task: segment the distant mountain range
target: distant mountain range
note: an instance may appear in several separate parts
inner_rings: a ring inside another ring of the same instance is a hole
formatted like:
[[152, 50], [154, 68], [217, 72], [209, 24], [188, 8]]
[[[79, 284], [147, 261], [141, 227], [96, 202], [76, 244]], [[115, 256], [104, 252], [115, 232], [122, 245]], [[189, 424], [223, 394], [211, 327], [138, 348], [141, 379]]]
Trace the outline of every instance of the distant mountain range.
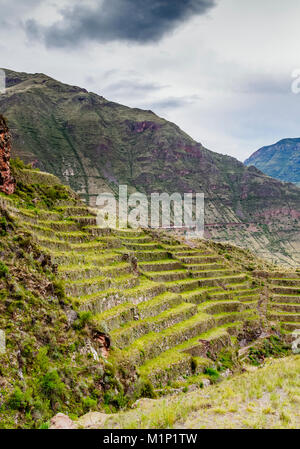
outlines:
[[251, 155], [252, 156], [245, 161], [246, 166], [254, 166], [266, 174], [282, 181], [296, 183], [300, 188], [300, 138], [287, 138], [280, 141], [273, 145], [263, 147]]
[[148, 194], [152, 192], [204, 192], [206, 200], [205, 217], [207, 238], [233, 243], [250, 248], [260, 255], [283, 263], [300, 265], [300, 190], [295, 186], [270, 178], [254, 167], [247, 167], [236, 159], [210, 151], [195, 141], [174, 124], [162, 119], [152, 112], [124, 106], [107, 100], [100, 96], [81, 88], [61, 83], [43, 74], [28, 74], [6, 70], [7, 82], [6, 94], [0, 96], [0, 113], [6, 116], [13, 136], [13, 154], [41, 169], [57, 175], [63, 182], [70, 185], [87, 202], [94, 206], [97, 194], [104, 191], [118, 192], [118, 184], [127, 184], [131, 191], [139, 191]]

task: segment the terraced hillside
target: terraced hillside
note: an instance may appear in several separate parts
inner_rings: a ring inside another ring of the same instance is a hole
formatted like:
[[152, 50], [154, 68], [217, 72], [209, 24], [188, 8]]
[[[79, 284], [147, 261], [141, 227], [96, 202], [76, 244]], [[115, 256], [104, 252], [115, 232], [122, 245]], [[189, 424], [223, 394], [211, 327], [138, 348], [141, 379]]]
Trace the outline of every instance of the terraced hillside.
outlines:
[[7, 91], [0, 98], [0, 110], [6, 117], [13, 136], [12, 153], [14, 157], [18, 156], [27, 163], [53, 174], [76, 191], [87, 204], [94, 206], [99, 192], [117, 193], [121, 184], [127, 184], [130, 193], [137, 191], [149, 195], [154, 192], [178, 193], [192, 192], [205, 194], [205, 238], [226, 242], [254, 250], [257, 255], [290, 267], [300, 266], [300, 200], [299, 189], [294, 185], [280, 182], [265, 175], [254, 167], [248, 167], [231, 157], [215, 153], [196, 142], [174, 124], [159, 117], [153, 112], [125, 107], [78, 87], [66, 85], [42, 74], [27, 74], [6, 70]]
[[[300, 326], [299, 316], [300, 278], [297, 273], [267, 273], [267, 283], [256, 274], [251, 264], [244, 269], [227, 254], [217, 250], [220, 245], [202, 241], [193, 244], [178, 240], [164, 234], [142, 229], [102, 229], [97, 226], [96, 212], [82, 203], [75, 196], [57, 201], [50, 210], [39, 209], [33, 205], [22, 207], [22, 202], [3, 195], [1, 200], [17, 223], [32, 236], [38, 246], [57, 266], [57, 276], [62, 280], [64, 288], [74, 307], [83, 312], [87, 312], [100, 336], [106, 336], [103, 340], [103, 355], [119, 368], [136, 370], [145, 383], [149, 381], [156, 388], [199, 382], [217, 354], [224, 348], [230, 347], [242, 333], [245, 323], [253, 323], [254, 328], [263, 317], [265, 304], [270, 321], [280, 321], [284, 330], [290, 332]], [[56, 185], [59, 181], [52, 175], [33, 170], [18, 170], [18, 182], [30, 189], [30, 185]]]
[[[189, 377], [196, 379], [213, 361], [206, 356], [229, 346], [243, 327], [245, 321], [255, 321], [259, 319], [257, 307], [261, 292], [260, 281], [251, 277], [251, 271], [241, 271], [240, 267], [215, 251], [204, 240], [193, 246], [162, 234], [158, 236], [142, 229], [102, 229], [98, 227], [95, 212], [74, 197], [57, 201], [50, 211], [28, 206], [24, 208], [11, 197], [1, 197], [8, 211], [25, 231], [31, 234], [38, 246], [57, 266], [57, 274], [63, 282], [66, 293], [79, 310], [91, 313], [93, 322], [101, 335], [105, 335], [104, 353], [118, 367], [135, 366], [143, 380], [150, 380], [156, 388], [177, 382], [184, 382]], [[21, 170], [18, 175], [19, 183], [53, 185], [59, 181], [53, 176], [37, 171]]]
[[275, 273], [269, 277], [270, 291], [270, 301], [268, 309], [268, 318], [273, 321], [279, 321], [283, 329], [291, 332], [296, 330], [300, 330], [300, 273], [286, 273]]

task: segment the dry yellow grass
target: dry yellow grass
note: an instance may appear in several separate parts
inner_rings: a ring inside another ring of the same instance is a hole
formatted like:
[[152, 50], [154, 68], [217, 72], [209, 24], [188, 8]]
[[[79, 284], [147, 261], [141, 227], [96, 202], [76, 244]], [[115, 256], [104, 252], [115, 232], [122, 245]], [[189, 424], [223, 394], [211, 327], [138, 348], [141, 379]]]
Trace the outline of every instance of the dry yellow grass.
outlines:
[[137, 429], [142, 428], [162, 428], [197, 429], [208, 428], [212, 429], [225, 428], [261, 429], [282, 428], [300, 428], [300, 354], [282, 359], [270, 360], [262, 368], [225, 380], [221, 383], [195, 392], [158, 400], [142, 400], [135, 409], [109, 417], [104, 427], [109, 428]]

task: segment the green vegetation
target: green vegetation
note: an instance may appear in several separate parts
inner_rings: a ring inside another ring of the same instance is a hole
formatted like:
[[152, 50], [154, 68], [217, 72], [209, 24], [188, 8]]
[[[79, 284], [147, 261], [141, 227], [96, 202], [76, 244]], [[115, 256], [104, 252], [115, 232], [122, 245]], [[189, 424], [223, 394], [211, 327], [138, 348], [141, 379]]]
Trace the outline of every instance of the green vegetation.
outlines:
[[271, 360], [261, 368], [223, 381], [217, 385], [213, 385], [203, 390], [159, 400], [153, 401], [144, 401], [133, 410], [109, 417], [105, 424], [105, 428], [130, 429], [142, 428], [147, 429], [164, 429], [168, 428], [193, 429], [239, 428], [248, 429], [261, 429], [282, 428], [299, 429], [299, 402], [300, 356], [293, 356], [283, 359]]
[[[219, 384], [224, 377], [241, 371], [243, 364], [262, 364], [265, 359], [289, 354], [289, 348], [285, 343], [290, 337], [288, 325], [298, 325], [299, 275], [293, 272], [275, 273], [275, 267], [257, 259], [248, 252], [230, 246], [199, 240], [191, 248], [188, 243], [161, 233], [147, 232], [140, 229], [122, 231], [97, 228], [95, 212], [83, 204], [69, 188], [59, 184], [57, 178], [42, 172], [15, 166], [17, 189], [15, 194], [8, 197], [1, 193], [1, 227], [5, 231], [1, 237], [0, 290], [0, 329], [6, 333], [7, 352], [0, 356], [0, 399], [1, 427], [47, 428], [50, 418], [59, 411], [77, 417], [91, 410], [112, 413], [128, 408], [140, 397], [152, 399], [177, 391], [182, 392], [205, 387], [208, 381]], [[267, 318], [275, 316], [279, 323], [269, 324]], [[239, 353], [242, 345], [242, 359]]]

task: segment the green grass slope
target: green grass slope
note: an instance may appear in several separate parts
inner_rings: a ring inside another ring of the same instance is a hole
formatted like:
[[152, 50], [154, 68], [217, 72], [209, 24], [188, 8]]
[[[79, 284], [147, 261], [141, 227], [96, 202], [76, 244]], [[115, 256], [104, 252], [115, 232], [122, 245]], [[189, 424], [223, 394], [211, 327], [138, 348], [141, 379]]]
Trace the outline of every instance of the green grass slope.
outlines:
[[[299, 325], [299, 274], [295, 272], [277, 272], [276, 267], [257, 258], [244, 250], [203, 240], [192, 243], [158, 232], [150, 232], [146, 229], [102, 229], [97, 226], [96, 211], [86, 206], [70, 188], [65, 186], [53, 175], [26, 167], [18, 160], [12, 164], [17, 187], [13, 195], [0, 194], [0, 328], [6, 335], [6, 352], [0, 355], [0, 398], [1, 428], [25, 428], [48, 427], [50, 418], [60, 411], [75, 419], [87, 412], [113, 413], [129, 407], [140, 397], [153, 397], [201, 388], [207, 380], [214, 383], [223, 377], [221, 373], [241, 371], [243, 358], [258, 366], [265, 356], [287, 354], [289, 349], [285, 342]], [[246, 344], [252, 345], [240, 358], [239, 351]]]

